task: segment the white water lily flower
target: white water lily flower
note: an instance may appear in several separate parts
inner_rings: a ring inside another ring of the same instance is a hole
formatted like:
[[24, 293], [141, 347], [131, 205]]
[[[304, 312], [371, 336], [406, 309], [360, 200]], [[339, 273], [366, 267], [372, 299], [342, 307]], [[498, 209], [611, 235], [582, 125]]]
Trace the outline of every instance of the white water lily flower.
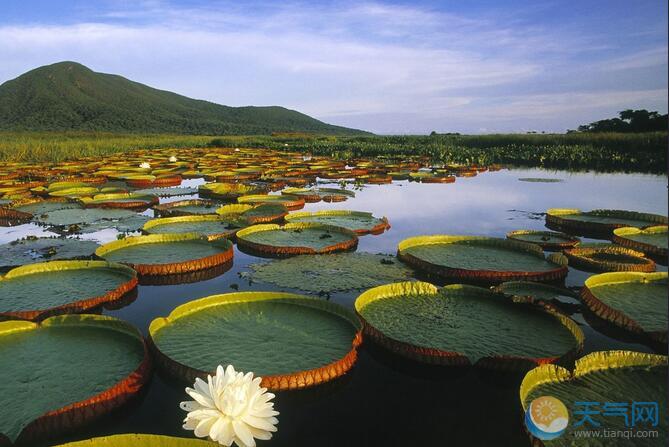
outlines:
[[151, 166], [150, 165], [148, 162], [144, 162], [140, 163], [139, 167], [145, 169], [150, 169]]
[[169, 158], [169, 162], [175, 162], [177, 161], [177, 157], [176, 156], [172, 156], [170, 157]]
[[252, 373], [236, 372], [232, 365], [228, 365], [226, 369], [219, 365], [214, 376], [208, 376], [207, 381], [197, 378], [193, 388], [186, 388], [186, 393], [195, 400], [181, 402], [180, 408], [189, 412], [184, 420], [183, 429], [194, 430], [194, 435], [201, 438], [208, 437], [222, 445], [230, 447], [234, 441], [239, 447], [255, 447], [255, 438], [268, 441], [272, 436], [272, 432], [276, 432], [279, 412], [275, 411], [273, 402], [269, 402], [276, 396], [260, 386], [261, 377], [254, 378]]

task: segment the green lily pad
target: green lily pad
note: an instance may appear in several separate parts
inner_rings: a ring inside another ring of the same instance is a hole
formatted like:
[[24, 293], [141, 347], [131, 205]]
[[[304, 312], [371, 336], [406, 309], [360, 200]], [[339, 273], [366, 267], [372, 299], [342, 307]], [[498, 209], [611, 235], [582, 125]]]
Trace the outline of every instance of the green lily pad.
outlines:
[[431, 284], [422, 282], [406, 282], [382, 286], [366, 291], [356, 299], [355, 308], [369, 327], [368, 335], [399, 353], [431, 362], [454, 364], [480, 363], [492, 366], [510, 361], [523, 367], [530, 363], [552, 361], [573, 354], [581, 349], [584, 335], [575, 323], [552, 308], [525, 300], [507, 298], [483, 288], [461, 285], [450, 285], [440, 289]]
[[355, 197], [355, 193], [352, 191], [344, 189], [315, 187], [313, 188], [287, 188], [282, 190], [282, 194], [304, 197], [307, 202], [317, 202], [321, 200], [328, 202], [338, 202], [347, 200], [348, 198]]
[[89, 233], [111, 228], [121, 232], [128, 232], [137, 231], [150, 219], [148, 216], [140, 215], [132, 211], [121, 209], [89, 208], [91, 209], [66, 209], [56, 210], [50, 213], [41, 215], [36, 217], [36, 221], [41, 224], [51, 227], [62, 228], [70, 233]]
[[85, 197], [80, 199], [87, 208], [97, 207], [110, 208], [147, 208], [153, 204], [158, 202], [157, 196], [140, 194], [135, 192], [129, 193], [121, 192], [123, 193], [113, 193], [97, 194], [92, 197]]
[[210, 241], [196, 233], [184, 233], [180, 234], [155, 234], [143, 236], [129, 237], [108, 243], [96, 249], [96, 255], [109, 261], [122, 263], [130, 266], [142, 275], [170, 275], [184, 273], [216, 267], [232, 261], [233, 253], [232, 243], [226, 239], [219, 239]]
[[92, 241], [68, 238], [27, 238], [0, 245], [0, 252], [3, 253], [0, 259], [0, 268], [12, 267], [40, 262], [48, 260], [61, 260], [91, 257], [98, 246], [97, 242]]
[[378, 218], [373, 216], [372, 213], [355, 211], [341, 210], [324, 210], [312, 212], [301, 212], [291, 213], [284, 218], [288, 222], [293, 222], [316, 223], [346, 228], [359, 234], [364, 234], [371, 233], [378, 234], [384, 231], [390, 227], [387, 218]]
[[495, 290], [507, 295], [518, 296], [528, 296], [538, 300], [550, 301], [554, 299], [560, 300], [561, 297], [566, 297], [568, 301], [573, 302], [578, 296], [578, 294], [568, 289], [561, 287], [553, 286], [545, 284], [526, 281], [511, 281], [500, 284]]
[[47, 200], [35, 201], [21, 205], [13, 206], [12, 208], [20, 211], [29, 213], [37, 216], [50, 213], [56, 210], [67, 209], [82, 209], [82, 206], [78, 203], [69, 201], [57, 200]]
[[196, 199], [192, 199], [190, 200], [185, 200], [167, 203], [154, 206], [153, 209], [161, 216], [171, 216], [194, 215], [215, 214], [218, 206], [216, 203], [208, 200]]
[[546, 258], [540, 247], [532, 244], [501, 239], [475, 236], [434, 235], [436, 236], [420, 236], [407, 239], [399, 243], [398, 252], [400, 259], [416, 267], [449, 279], [463, 279], [477, 281], [502, 282], [509, 280], [524, 280], [547, 281], [564, 278], [567, 273], [566, 261], [562, 254], [554, 254]]
[[226, 215], [237, 215], [243, 218], [252, 224], [267, 223], [271, 223], [281, 221], [288, 213], [287, 208], [281, 204], [261, 204], [257, 205], [239, 204], [230, 204], [222, 206], [216, 210], [216, 213], [223, 216]]
[[412, 271], [399, 262], [394, 256], [368, 253], [335, 253], [326, 255], [307, 255], [249, 265], [252, 271], [251, 278], [257, 281], [273, 284], [277, 286], [302, 290], [310, 292], [321, 292], [328, 293], [352, 290], [360, 290], [392, 282], [404, 281], [411, 278]]
[[103, 220], [119, 220], [128, 218], [137, 215], [134, 211], [115, 209], [58, 209], [46, 214], [39, 215], [35, 218], [40, 224], [51, 226], [65, 226], [77, 224], [91, 224]]
[[289, 209], [298, 209], [304, 207], [305, 199], [296, 196], [286, 195], [251, 194], [253, 195], [246, 195], [238, 197], [237, 201], [241, 204], [280, 204]]
[[[606, 351], [588, 354], [577, 361], [573, 373], [557, 365], [542, 365], [528, 372], [522, 382], [520, 389], [520, 397], [524, 412], [528, 409], [532, 401], [543, 396], [552, 396], [564, 403], [569, 412], [569, 422], [564, 433], [554, 439], [542, 442], [547, 446], [565, 446], [586, 445], [590, 447], [631, 446], [658, 446], [663, 444], [667, 436], [666, 402], [667, 356], [640, 353], [628, 351]], [[658, 425], [654, 426], [646, 421], [637, 421], [632, 429], [631, 420], [625, 418], [621, 414], [631, 415], [632, 402], [656, 402], [659, 408]], [[604, 429], [613, 433], [627, 432], [631, 430], [658, 430], [658, 436], [645, 438], [614, 437], [598, 438], [594, 437], [582, 438], [583, 442], [578, 441], [577, 431]], [[624, 411], [619, 415], [607, 416], [603, 407], [608, 403], [625, 403]], [[595, 411], [591, 416], [594, 423], [587, 421], [581, 423], [585, 416], [575, 412], [587, 409]], [[576, 402], [591, 402], [590, 406], [577, 405]]]
[[585, 304], [597, 315], [624, 329], [638, 333], [645, 333], [655, 339], [666, 342], [669, 307], [667, 296], [667, 272], [650, 273], [628, 272], [614, 272], [601, 274], [592, 276], [586, 280], [582, 293], [582, 298]]
[[211, 240], [223, 237], [232, 237], [240, 229], [249, 225], [243, 218], [228, 217], [216, 215], [193, 215], [191, 216], [181, 216], [153, 219], [146, 223], [143, 228], [143, 231], [148, 234], [190, 233], [196, 233], [206, 237]]
[[[51, 317], [40, 324], [14, 321], [0, 323], [0, 388], [4, 403], [0, 408], [0, 432], [13, 443], [29, 424], [49, 412], [63, 409], [79, 402], [86, 402], [89, 407], [89, 416], [84, 409], [70, 408], [65, 412], [70, 428], [66, 426], [62, 417], [52, 416], [48, 418], [51, 423], [44, 428], [31, 426], [30, 438], [49, 435], [65, 428], [71, 429], [90, 418], [90, 411], [94, 408], [98, 413], [110, 411], [121, 404], [140, 388], [146, 379], [145, 352], [143, 341], [138, 332], [128, 324], [114, 318], [90, 315]], [[108, 397], [91, 400], [105, 391]]]
[[666, 225], [669, 223], [667, 217], [662, 215], [621, 210], [595, 210], [584, 212], [578, 209], [555, 209], [549, 209], [546, 213], [546, 222], [547, 226], [553, 227], [580, 234], [610, 236], [615, 228], [628, 227], [644, 228], [649, 226]]
[[576, 245], [580, 242], [579, 238], [563, 233], [558, 232], [546, 231], [520, 230], [510, 232], [505, 236], [509, 239], [525, 242], [537, 244], [545, 250], [560, 250], [572, 247]]
[[189, 187], [157, 187], [155, 188], [148, 188], [135, 190], [134, 192], [138, 194], [145, 195], [153, 195], [161, 197], [168, 197], [175, 196], [190, 195], [194, 194], [198, 192], [197, 188]]
[[47, 311], [63, 308], [78, 310], [87, 310], [106, 302], [118, 299], [134, 287], [136, 283], [136, 273], [127, 267], [102, 261], [53, 261], [14, 268], [0, 278], [0, 315], [6, 315], [29, 319], [38, 317]]
[[655, 226], [649, 227], [642, 230], [634, 227], [626, 227], [615, 229], [613, 233], [613, 241], [617, 244], [651, 255], [658, 256], [662, 258], [666, 258], [669, 244], [669, 239], [668, 235], [669, 231], [669, 226]]
[[[214, 371], [219, 364], [231, 364], [243, 371], [252, 371], [263, 378], [263, 385], [273, 389], [288, 388], [290, 376], [323, 368], [334, 368], [330, 377], [321, 379], [328, 380], [345, 372], [352, 364], [350, 357], [357, 345], [356, 334], [359, 329], [359, 324], [351, 312], [335, 304], [298, 295], [270, 292], [244, 292], [212, 296], [189, 302], [176, 308], [167, 318], [158, 318], [151, 323], [149, 330], [152, 342], [168, 361], [164, 366], [173, 368], [182, 364], [198, 375]], [[282, 378], [286, 380], [286, 386], [278, 386]]]
[[283, 226], [272, 224], [254, 225], [241, 230], [237, 234], [237, 243], [239, 247], [246, 248], [261, 254], [280, 255], [313, 254], [321, 254], [352, 249], [357, 246], [358, 239], [355, 233], [343, 228], [311, 223], [290, 223]]

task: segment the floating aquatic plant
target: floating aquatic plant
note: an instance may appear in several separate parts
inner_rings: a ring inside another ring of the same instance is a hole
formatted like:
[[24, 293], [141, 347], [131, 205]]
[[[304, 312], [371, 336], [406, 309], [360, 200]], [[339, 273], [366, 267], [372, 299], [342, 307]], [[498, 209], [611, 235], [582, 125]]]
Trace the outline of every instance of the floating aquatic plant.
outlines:
[[184, 421], [183, 429], [194, 431], [195, 437], [208, 438], [222, 445], [229, 447], [234, 443], [241, 447], [255, 447], [255, 439], [268, 440], [272, 438], [272, 433], [277, 431], [278, 418], [279, 412], [274, 409], [274, 394], [268, 393], [266, 388], [261, 387], [262, 377], [254, 377], [253, 372], [245, 373], [236, 371], [232, 365], [228, 365], [225, 369], [219, 365], [214, 376], [209, 375], [206, 382], [199, 378], [196, 378], [193, 388], [186, 388], [186, 393], [194, 400], [181, 402], [180, 408], [188, 413]]

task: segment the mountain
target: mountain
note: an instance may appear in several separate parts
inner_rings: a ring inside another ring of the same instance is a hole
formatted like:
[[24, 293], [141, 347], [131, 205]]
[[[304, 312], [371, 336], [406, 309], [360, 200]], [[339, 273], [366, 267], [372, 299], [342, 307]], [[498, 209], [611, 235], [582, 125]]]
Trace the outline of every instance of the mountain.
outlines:
[[77, 130], [134, 133], [165, 133], [218, 135], [227, 134], [268, 134], [274, 132], [305, 132], [327, 134], [363, 134], [367, 132], [327, 124], [296, 111], [277, 106], [259, 107], [230, 107], [202, 100], [196, 100], [167, 91], [159, 90], [127, 79], [117, 75], [98, 73], [78, 63], [68, 61], [40, 67], [0, 85], [0, 130], [63, 131]]

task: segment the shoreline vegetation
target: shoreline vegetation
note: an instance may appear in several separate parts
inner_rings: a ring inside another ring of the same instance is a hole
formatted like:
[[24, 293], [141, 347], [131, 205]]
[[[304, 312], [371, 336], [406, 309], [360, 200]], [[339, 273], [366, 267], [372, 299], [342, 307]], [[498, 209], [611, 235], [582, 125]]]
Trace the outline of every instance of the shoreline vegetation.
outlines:
[[144, 149], [163, 149], [191, 147], [259, 147], [331, 156], [336, 159], [351, 159], [361, 157], [375, 157], [392, 158], [396, 156], [414, 155], [425, 156], [436, 162], [446, 163], [503, 164], [554, 169], [637, 172], [659, 174], [666, 173], [667, 159], [667, 132], [627, 133], [597, 132], [575, 132], [564, 134], [510, 134], [468, 135], [438, 134], [419, 136], [337, 136], [302, 133], [277, 133], [270, 135], [248, 136], [162, 135], [150, 134], [123, 134], [88, 132], [0, 132], [0, 161], [13, 162], [57, 162]]

